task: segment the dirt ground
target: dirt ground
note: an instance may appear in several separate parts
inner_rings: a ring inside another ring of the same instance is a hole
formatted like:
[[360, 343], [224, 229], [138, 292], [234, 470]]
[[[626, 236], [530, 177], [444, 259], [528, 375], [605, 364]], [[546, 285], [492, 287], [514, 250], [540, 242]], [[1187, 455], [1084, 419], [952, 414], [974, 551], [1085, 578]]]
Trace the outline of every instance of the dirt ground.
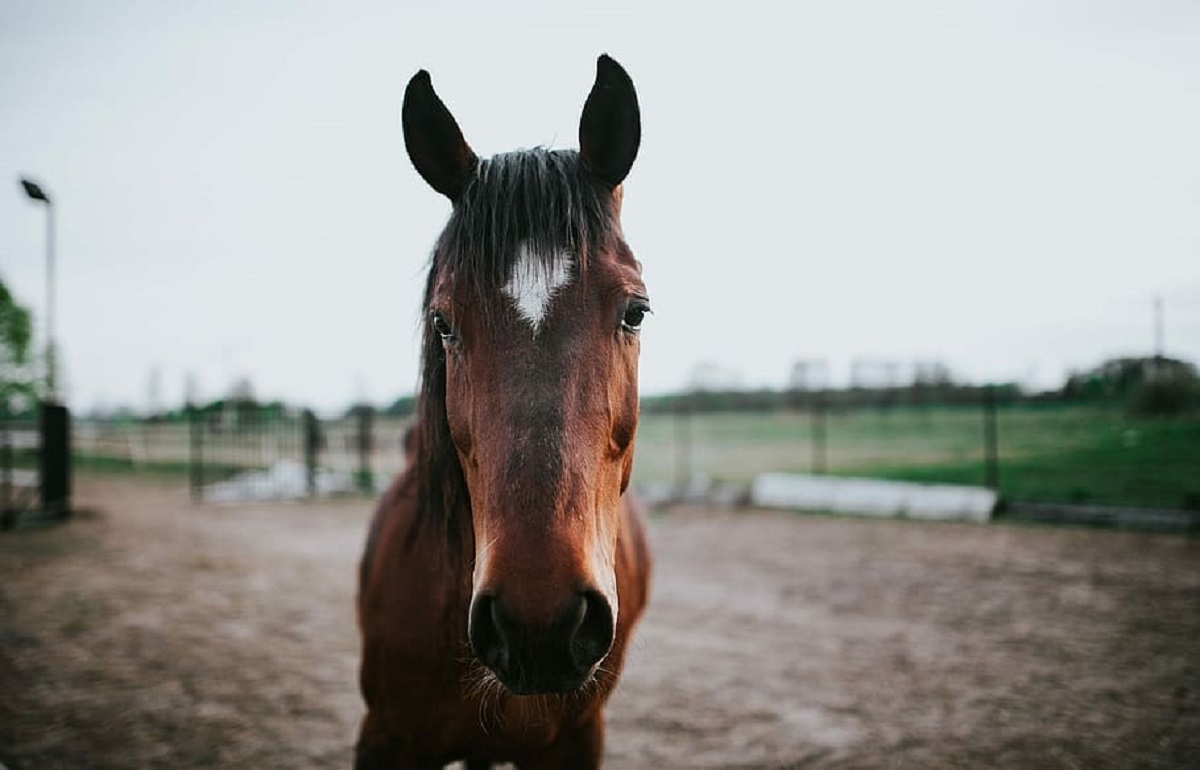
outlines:
[[[856, 520], [766, 512], [681, 509], [656, 514], [649, 525], [657, 559], [652, 605], [635, 642], [621, 687], [610, 704], [607, 768], [1200, 768], [1200, 539], [1085, 530]], [[90, 478], [80, 482], [79, 500], [90, 509], [64, 526], [0, 534], [0, 763], [12, 770], [51, 768], [347, 767], [361, 706], [356, 689], [357, 643], [353, 611], [354, 572], [371, 504], [362, 502], [195, 507], [175, 485]]]

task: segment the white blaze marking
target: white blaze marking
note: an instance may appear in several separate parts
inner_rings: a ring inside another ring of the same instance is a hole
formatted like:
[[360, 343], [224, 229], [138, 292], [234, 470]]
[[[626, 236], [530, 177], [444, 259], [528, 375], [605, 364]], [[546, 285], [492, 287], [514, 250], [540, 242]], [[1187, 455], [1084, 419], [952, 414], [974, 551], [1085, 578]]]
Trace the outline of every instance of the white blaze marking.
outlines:
[[518, 258], [508, 282], [503, 288], [504, 293], [513, 300], [521, 316], [531, 325], [536, 336], [545, 317], [554, 294], [570, 280], [570, 260], [565, 254], [556, 257], [551, 268], [545, 267], [543, 259], [533, 253], [527, 244], [522, 244]]

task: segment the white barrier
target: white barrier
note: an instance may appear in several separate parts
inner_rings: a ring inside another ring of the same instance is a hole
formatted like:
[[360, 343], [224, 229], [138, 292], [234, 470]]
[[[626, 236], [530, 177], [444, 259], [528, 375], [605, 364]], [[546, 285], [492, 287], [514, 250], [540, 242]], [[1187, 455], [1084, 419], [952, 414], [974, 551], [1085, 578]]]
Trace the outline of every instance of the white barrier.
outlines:
[[[268, 469], [245, 471], [230, 479], [206, 485], [203, 491], [203, 501], [221, 503], [238, 503], [280, 500], [301, 500], [309, 497], [307, 469], [303, 464], [290, 460], [280, 460]], [[355, 489], [350, 473], [318, 468], [314, 480], [316, 496], [321, 497], [352, 493]]]
[[[39, 476], [38, 471], [27, 469], [13, 469], [9, 471], [12, 486], [18, 488], [34, 488], [39, 486]], [[0, 474], [0, 482], [5, 479]]]
[[8, 439], [8, 444], [11, 448], [19, 450], [35, 450], [39, 448], [41, 444], [41, 439], [37, 429], [18, 429], [8, 431], [7, 435]]
[[989, 521], [997, 502], [997, 492], [981, 487], [919, 483], [860, 478], [837, 477], [782, 473], [767, 473], [756, 477], [751, 489], [751, 503], [758, 506], [882, 517], [902, 517], [926, 520], [963, 520], [983, 523]]
[[[41, 445], [41, 437], [36, 429], [15, 429], [9, 428], [0, 439], [0, 446], [6, 446], [11, 450], [38, 450]], [[35, 469], [9, 467], [6, 475], [4, 469], [0, 469], [0, 483], [8, 483], [14, 488], [37, 488], [39, 484], [39, 472]]]

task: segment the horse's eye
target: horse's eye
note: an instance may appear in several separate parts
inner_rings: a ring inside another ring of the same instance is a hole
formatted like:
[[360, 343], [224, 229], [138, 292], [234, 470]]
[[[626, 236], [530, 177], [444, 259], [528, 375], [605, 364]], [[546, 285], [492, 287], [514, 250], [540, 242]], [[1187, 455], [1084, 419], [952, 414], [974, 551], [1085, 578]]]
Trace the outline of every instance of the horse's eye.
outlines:
[[622, 327], [627, 330], [633, 332], [639, 331], [642, 323], [646, 314], [651, 312], [648, 304], [643, 300], [634, 300], [627, 307], [624, 312], [622, 319]]
[[452, 328], [444, 316], [440, 313], [434, 313], [432, 317], [432, 322], [435, 332], [440, 335], [443, 341], [451, 341], [454, 337], [454, 333]]

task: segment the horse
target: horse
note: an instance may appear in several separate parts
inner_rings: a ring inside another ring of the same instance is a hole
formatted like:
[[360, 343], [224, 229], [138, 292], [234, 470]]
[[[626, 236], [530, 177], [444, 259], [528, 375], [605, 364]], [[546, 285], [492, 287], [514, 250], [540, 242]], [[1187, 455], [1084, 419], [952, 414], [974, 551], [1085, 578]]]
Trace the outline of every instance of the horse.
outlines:
[[640, 268], [620, 229], [623, 184], [640, 147], [640, 112], [632, 80], [618, 62], [602, 54], [580, 119], [579, 150], [524, 149], [479, 159], [423, 69], [410, 79], [403, 98], [402, 127], [407, 152], [419, 176], [453, 203], [449, 219], [434, 247], [424, 291], [421, 378], [412, 430], [406, 441], [409, 464], [380, 498], [360, 564], [357, 611], [361, 642], [360, 686], [366, 709], [355, 750], [355, 768], [432, 768], [463, 760], [469, 770], [509, 761], [522, 768], [596, 768], [602, 763], [605, 705], [618, 680], [632, 632], [648, 601], [651, 559], [639, 505], [629, 491], [639, 407], [637, 379], [640, 329], [651, 308]]

